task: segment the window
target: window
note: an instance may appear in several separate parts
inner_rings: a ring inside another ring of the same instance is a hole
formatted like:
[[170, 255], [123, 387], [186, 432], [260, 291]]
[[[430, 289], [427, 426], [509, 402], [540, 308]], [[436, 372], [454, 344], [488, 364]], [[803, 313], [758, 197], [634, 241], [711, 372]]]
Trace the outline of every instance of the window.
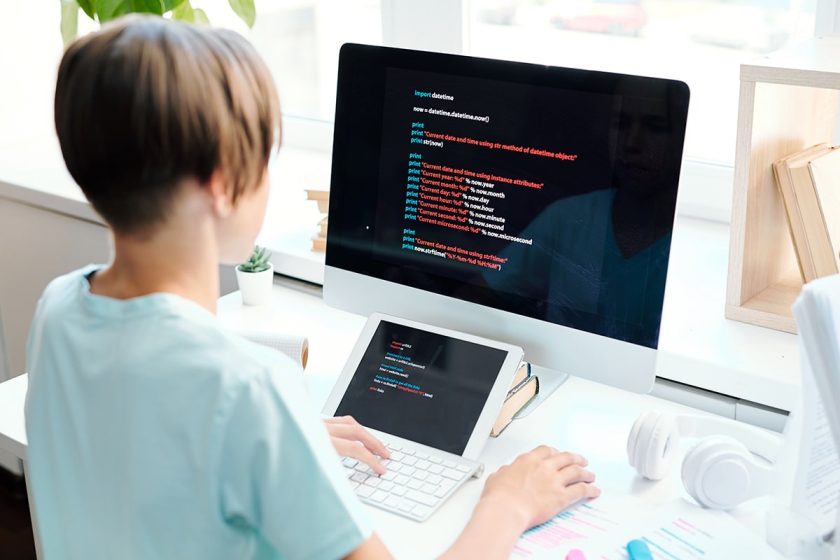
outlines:
[[[387, 45], [584, 68], [673, 78], [687, 81], [692, 91], [679, 209], [680, 213], [728, 222], [730, 213], [740, 63], [814, 34], [815, 22], [836, 21], [835, 0], [427, 0], [418, 3], [401, 0], [384, 0], [369, 9], [367, 24], [348, 19], [363, 27], [378, 18], [382, 25], [381, 37]], [[303, 256], [308, 239], [303, 230], [313, 232], [317, 215], [312, 202], [305, 203], [296, 183], [303, 177], [323, 177], [326, 182], [329, 175], [309, 158], [309, 172], [288, 168], [306, 166], [304, 158], [287, 157], [288, 165], [278, 165], [280, 185], [266, 230], [271, 230], [272, 244], [297, 244], [293, 252]], [[300, 144], [290, 135], [286, 146], [329, 146], [329, 125], [323, 126], [320, 136], [314, 123], [300, 127]], [[310, 0], [309, 4], [336, 6], [341, 3]], [[330, 82], [327, 91], [318, 95], [333, 96], [334, 82]]]
[[474, 55], [678, 79], [687, 82], [692, 92], [685, 156], [690, 160], [731, 166], [734, 160], [740, 62], [774, 51], [791, 42], [814, 35], [816, 0], [473, 0], [469, 53]]
[[339, 48], [344, 42], [360, 42], [370, 44], [382, 44], [382, 20], [379, 0], [353, 0], [331, 1], [307, 0], [255, 0], [257, 19], [251, 31], [233, 14], [226, 0], [200, 0], [193, 4], [205, 6], [212, 25], [221, 25], [232, 28], [246, 35], [256, 47], [271, 70], [280, 92], [285, 117], [321, 121], [332, 121], [335, 102], [334, 96], [336, 80]]

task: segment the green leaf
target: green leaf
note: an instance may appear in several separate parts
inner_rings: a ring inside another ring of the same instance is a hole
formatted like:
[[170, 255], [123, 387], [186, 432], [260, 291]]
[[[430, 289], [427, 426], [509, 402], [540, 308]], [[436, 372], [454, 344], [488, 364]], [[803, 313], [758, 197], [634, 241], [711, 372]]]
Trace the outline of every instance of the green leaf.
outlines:
[[253, 0], [228, 0], [229, 4], [235, 13], [247, 24], [249, 28], [252, 28], [255, 22], [256, 16], [255, 6]]
[[172, 18], [178, 20], [193, 23], [195, 15], [193, 9], [189, 0], [186, 0], [177, 7], [172, 11]]
[[78, 4], [89, 18], [93, 20], [96, 14], [94, 4], [94, 0], [77, 0]]
[[159, 15], [163, 15], [163, 4], [161, 0], [94, 0], [95, 10], [98, 17], [99, 21], [103, 23], [129, 13], [150, 13]]
[[78, 19], [79, 5], [76, 0], [61, 0], [61, 12], [60, 29], [63, 41], [65, 47], [76, 38], [78, 29]]
[[202, 24], [209, 25], [210, 21], [203, 9], [194, 9], [194, 23], [198, 24]]
[[162, 0], [163, 12], [165, 13], [176, 9], [188, 0]]

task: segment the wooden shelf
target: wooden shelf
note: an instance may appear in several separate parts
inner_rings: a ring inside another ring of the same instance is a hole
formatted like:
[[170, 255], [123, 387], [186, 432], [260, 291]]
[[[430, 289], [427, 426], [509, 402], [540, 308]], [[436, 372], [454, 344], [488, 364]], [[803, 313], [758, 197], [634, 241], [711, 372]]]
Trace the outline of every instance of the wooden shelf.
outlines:
[[778, 159], [819, 142], [834, 143], [840, 87], [840, 38], [815, 38], [740, 67], [741, 75], [733, 195], [732, 230], [726, 308], [728, 318], [788, 332], [797, 332], [790, 308], [801, 290], [802, 280], [789, 231], [787, 217], [773, 177], [772, 164]]

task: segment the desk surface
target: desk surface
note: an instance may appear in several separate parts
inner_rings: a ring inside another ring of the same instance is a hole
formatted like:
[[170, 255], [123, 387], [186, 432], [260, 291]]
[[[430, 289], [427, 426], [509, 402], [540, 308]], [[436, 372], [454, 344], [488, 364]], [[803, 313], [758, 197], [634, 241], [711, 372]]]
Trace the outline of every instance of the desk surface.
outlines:
[[[657, 484], [641, 479], [627, 463], [625, 445], [630, 426], [639, 414], [651, 410], [698, 413], [695, 409], [646, 395], [633, 394], [600, 384], [574, 378], [567, 382], [542, 405], [525, 418], [513, 422], [499, 438], [489, 440], [481, 456], [486, 468], [484, 478], [466, 483], [428, 522], [418, 523], [372, 508], [368, 508], [380, 535], [397, 558], [427, 558], [444, 550], [455, 538], [463, 527], [480, 495], [486, 475], [512, 460], [520, 453], [541, 444], [579, 452], [588, 458], [604, 492], [632, 493], [653, 504], [688, 495], [682, 489], [677, 464], [671, 476]], [[306, 381], [315, 405], [320, 410], [364, 324], [365, 318], [327, 307], [317, 295], [275, 285], [272, 305], [264, 307], [244, 307], [237, 292], [224, 297], [219, 302], [219, 317], [230, 327], [305, 334], [310, 338], [310, 360], [306, 372]], [[763, 501], [757, 500], [736, 510], [733, 515], [759, 534], [764, 535]]]
[[[654, 483], [641, 479], [627, 463], [625, 449], [626, 436], [632, 423], [640, 413], [654, 409], [673, 412], [698, 412], [693, 409], [646, 395], [637, 395], [588, 381], [572, 378], [526, 418], [514, 421], [499, 438], [489, 440], [481, 456], [486, 475], [480, 480], [471, 480], [461, 489], [426, 523], [417, 523], [374, 508], [368, 508], [379, 533], [392, 552], [399, 558], [428, 558], [444, 550], [460, 532], [478, 499], [486, 476], [521, 453], [541, 444], [575, 451], [587, 456], [604, 492], [631, 493], [654, 505], [686, 494], [681, 486], [677, 467], [666, 480]], [[306, 382], [316, 407], [320, 410], [364, 323], [364, 318], [327, 307], [317, 295], [275, 285], [271, 307], [243, 307], [238, 292], [222, 298], [219, 304], [219, 317], [229, 327], [304, 334], [310, 338], [310, 359], [306, 374]], [[0, 384], [0, 448], [26, 459], [26, 441], [23, 410], [27, 381], [23, 375]], [[732, 514], [760, 535], [764, 535], [764, 508], [766, 501], [758, 500], [744, 505]]]

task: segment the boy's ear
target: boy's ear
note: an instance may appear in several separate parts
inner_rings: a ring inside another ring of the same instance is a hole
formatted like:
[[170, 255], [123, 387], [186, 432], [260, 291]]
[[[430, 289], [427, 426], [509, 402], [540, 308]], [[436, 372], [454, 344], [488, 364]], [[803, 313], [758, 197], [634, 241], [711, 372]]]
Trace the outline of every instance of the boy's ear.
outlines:
[[206, 186], [207, 191], [211, 198], [212, 209], [217, 216], [223, 218], [229, 216], [233, 210], [232, 194], [225, 184], [224, 176], [220, 170], [216, 169], [212, 174], [209, 179]]

